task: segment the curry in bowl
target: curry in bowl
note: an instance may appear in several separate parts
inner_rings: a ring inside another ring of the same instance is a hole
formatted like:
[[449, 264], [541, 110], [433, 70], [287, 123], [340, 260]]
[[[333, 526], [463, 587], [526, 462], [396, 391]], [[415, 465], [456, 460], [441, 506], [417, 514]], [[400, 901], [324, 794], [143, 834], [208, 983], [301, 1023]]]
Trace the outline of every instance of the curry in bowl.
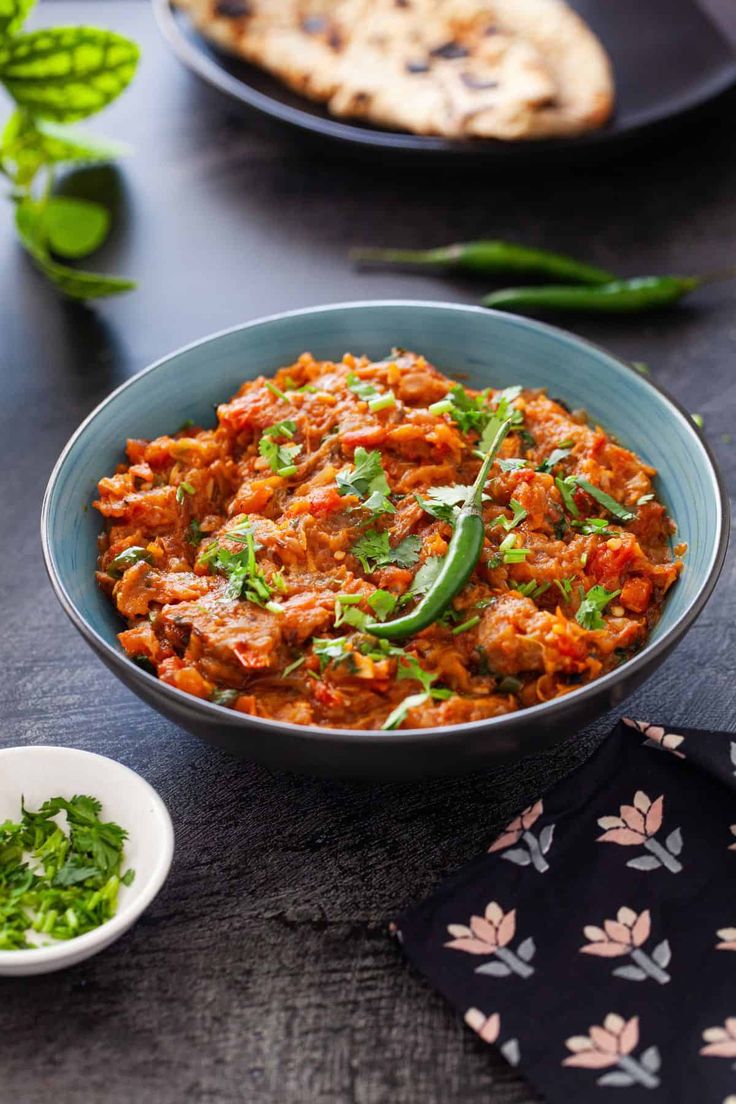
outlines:
[[346, 354], [340, 362], [318, 361], [307, 353], [274, 375], [245, 382], [233, 399], [217, 407], [216, 427], [184, 426], [170, 436], [127, 440], [127, 462], [99, 483], [97, 507], [108, 523], [100, 541], [97, 580], [129, 626], [118, 637], [127, 654], [165, 682], [198, 697], [255, 716], [329, 728], [379, 729], [436, 727], [500, 716], [559, 697], [615, 668], [644, 645], [681, 567], [670, 551], [674, 526], [653, 490], [654, 469], [576, 412], [537, 389], [467, 390], [416, 354], [397, 350], [380, 363]]

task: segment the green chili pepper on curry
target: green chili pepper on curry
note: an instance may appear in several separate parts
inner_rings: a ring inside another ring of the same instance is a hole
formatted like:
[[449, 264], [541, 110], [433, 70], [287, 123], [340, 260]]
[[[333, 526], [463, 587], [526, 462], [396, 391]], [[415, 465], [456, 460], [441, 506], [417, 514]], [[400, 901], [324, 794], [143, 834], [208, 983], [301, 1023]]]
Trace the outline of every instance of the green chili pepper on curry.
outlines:
[[297, 724], [371, 729], [434, 726], [498, 716], [567, 693], [607, 672], [645, 642], [680, 568], [670, 549], [673, 526], [653, 487], [654, 470], [579, 413], [541, 391], [514, 386], [472, 391], [413, 353], [397, 350], [380, 362], [346, 354], [339, 362], [319, 361], [306, 354], [271, 377], [251, 380], [218, 409], [214, 428], [191, 425], [154, 440], [128, 439], [126, 463], [100, 482], [97, 506], [107, 522], [100, 546], [98, 580], [126, 624], [119, 638], [126, 653], [162, 681], [217, 706]]

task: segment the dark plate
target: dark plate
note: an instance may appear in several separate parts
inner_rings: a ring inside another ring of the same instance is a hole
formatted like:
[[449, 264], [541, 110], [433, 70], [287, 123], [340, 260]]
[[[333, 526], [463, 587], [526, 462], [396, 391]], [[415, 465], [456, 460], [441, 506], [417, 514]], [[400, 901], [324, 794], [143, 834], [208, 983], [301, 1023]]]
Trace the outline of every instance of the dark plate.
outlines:
[[391, 131], [333, 119], [324, 108], [292, 92], [268, 73], [216, 50], [192, 29], [185, 15], [171, 10], [169, 0], [152, 0], [158, 25], [179, 60], [207, 83], [240, 104], [314, 136], [350, 145], [355, 151], [418, 155], [455, 161], [522, 163], [543, 158], [575, 159], [584, 155], [608, 156], [635, 139], [641, 139], [697, 112], [736, 84], [736, 59], [732, 49], [704, 12], [691, 0], [576, 0], [571, 4], [597, 33], [612, 58], [617, 88], [616, 114], [607, 126], [576, 138], [538, 141], [504, 142], [492, 140], [456, 141]]

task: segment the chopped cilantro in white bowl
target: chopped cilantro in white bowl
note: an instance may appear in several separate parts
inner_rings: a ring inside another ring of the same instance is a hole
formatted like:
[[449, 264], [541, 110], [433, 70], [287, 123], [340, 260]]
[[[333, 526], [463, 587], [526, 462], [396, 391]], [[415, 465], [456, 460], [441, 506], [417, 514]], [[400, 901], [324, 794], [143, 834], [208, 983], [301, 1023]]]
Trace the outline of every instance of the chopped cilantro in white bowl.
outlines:
[[165, 804], [149, 784], [126, 766], [106, 757], [67, 747], [28, 746], [0, 750], [0, 975], [28, 975], [50, 972], [74, 965], [104, 949], [128, 930], [158, 893], [167, 876], [173, 856], [173, 829]]

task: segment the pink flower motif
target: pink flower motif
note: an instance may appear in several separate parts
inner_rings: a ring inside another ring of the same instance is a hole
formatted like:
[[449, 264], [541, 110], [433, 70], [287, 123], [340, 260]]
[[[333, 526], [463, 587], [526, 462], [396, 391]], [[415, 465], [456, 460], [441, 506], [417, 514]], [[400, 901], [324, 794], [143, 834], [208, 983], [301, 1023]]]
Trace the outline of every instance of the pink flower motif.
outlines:
[[736, 951], [736, 928], [725, 928], [717, 930], [717, 935], [721, 941], [717, 944], [716, 949]]
[[603, 928], [591, 925], [584, 927], [584, 934], [590, 943], [580, 948], [580, 952], [603, 957], [616, 957], [630, 954], [632, 949], [641, 947], [649, 937], [651, 928], [650, 915], [648, 909], [637, 915], [631, 908], [622, 907], [618, 911], [616, 920], [605, 920]]
[[655, 744], [664, 749], [669, 751], [677, 757], [685, 759], [685, 754], [677, 750], [686, 738], [678, 734], [666, 732], [662, 726], [652, 725], [647, 722], [624, 717], [623, 721], [627, 726], [631, 727], [644, 734], [648, 743]]
[[600, 1069], [618, 1065], [619, 1059], [632, 1053], [638, 1045], [639, 1037], [639, 1023], [637, 1015], [626, 1021], [616, 1013], [608, 1013], [602, 1026], [590, 1026], [588, 1036], [574, 1036], [566, 1040], [566, 1045], [572, 1054], [563, 1061], [563, 1065], [593, 1069]]
[[610, 842], [622, 845], [639, 846], [658, 832], [662, 825], [664, 799], [663, 794], [653, 801], [640, 789], [635, 794], [632, 805], [621, 805], [619, 816], [605, 816], [598, 819], [598, 825], [605, 829], [604, 834], [598, 837], [598, 842]]
[[725, 1022], [724, 1026], [717, 1026], [705, 1029], [702, 1034], [704, 1040], [707, 1045], [701, 1048], [700, 1052], [701, 1056], [709, 1056], [731, 1058], [736, 1058], [736, 1017], [728, 1017]]
[[478, 955], [494, 954], [500, 948], [507, 946], [513, 939], [516, 927], [516, 914], [514, 909], [505, 914], [497, 902], [490, 902], [486, 908], [484, 917], [472, 916], [470, 920], [470, 926], [455, 924], [448, 925], [448, 931], [454, 938], [445, 945], [446, 947]]
[[[732, 824], [730, 827], [730, 831], [732, 835], [736, 836], [736, 824]], [[728, 850], [736, 851], [736, 841], [729, 846]]]
[[516, 933], [516, 911], [512, 909], [506, 914], [497, 902], [492, 902], [486, 907], [484, 917], [472, 916], [469, 925], [455, 924], [448, 925], [448, 932], [454, 938], [445, 944], [447, 948], [462, 951], [474, 955], [495, 956], [494, 961], [482, 964], [475, 969], [476, 973], [505, 978], [513, 974], [525, 979], [534, 974], [534, 968], [529, 964], [535, 953], [534, 940], [529, 936], [521, 942], [516, 950], [509, 947]]
[[469, 1008], [465, 1014], [464, 1018], [467, 1025], [478, 1034], [481, 1039], [490, 1044], [496, 1043], [500, 1033], [500, 1017], [499, 1013], [494, 1013], [487, 1017], [479, 1010], [475, 1008]]
[[496, 852], [518, 843], [524, 831], [529, 830], [539, 818], [543, 811], [542, 799], [528, 807], [508, 824], [504, 830], [489, 848], [489, 852]]

